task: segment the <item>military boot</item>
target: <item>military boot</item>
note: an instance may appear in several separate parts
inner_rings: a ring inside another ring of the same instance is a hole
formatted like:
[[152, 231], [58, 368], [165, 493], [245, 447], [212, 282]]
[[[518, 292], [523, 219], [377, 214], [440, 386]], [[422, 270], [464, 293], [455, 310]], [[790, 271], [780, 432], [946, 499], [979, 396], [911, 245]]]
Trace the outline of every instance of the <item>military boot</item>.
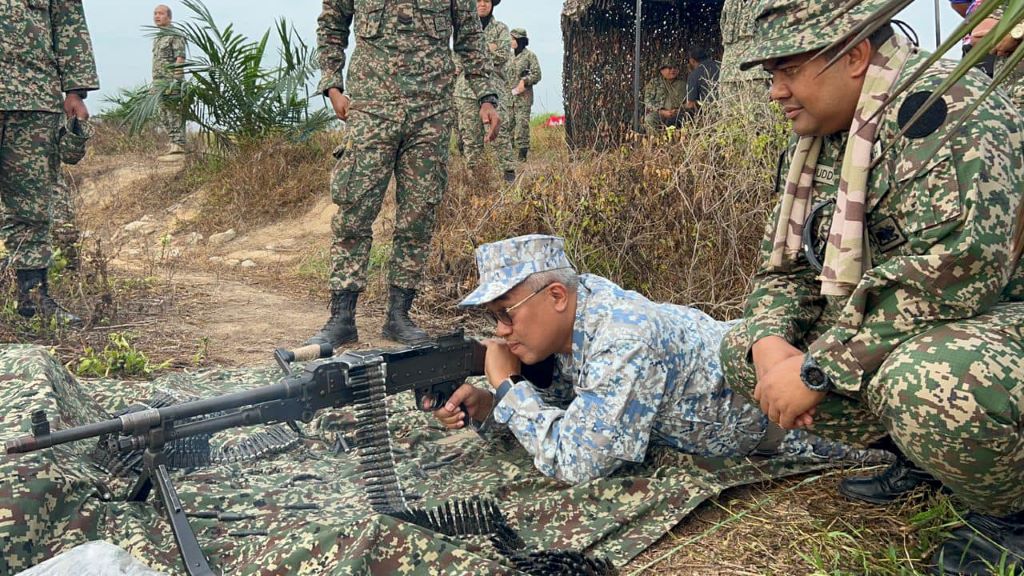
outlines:
[[919, 487], [924, 486], [935, 488], [940, 487], [940, 482], [915, 464], [898, 451], [896, 451], [896, 461], [880, 474], [875, 476], [861, 476], [844, 479], [839, 486], [839, 492], [847, 498], [882, 505], [892, 502], [908, 494]]
[[343, 344], [359, 340], [355, 321], [355, 309], [359, 292], [345, 290], [332, 292], [330, 307], [330, 317], [321, 330], [306, 341], [303, 345], [313, 345], [330, 344], [334, 349]]
[[505, 182], [510, 184], [515, 182], [516, 174], [514, 170], [505, 170], [503, 175]]
[[26, 318], [30, 318], [40, 314], [44, 317], [54, 317], [59, 325], [79, 328], [83, 326], [83, 322], [80, 318], [64, 309], [48, 294], [48, 288], [47, 269], [31, 269], [29, 270], [16, 270], [16, 279], [18, 290], [18, 314]]
[[383, 328], [382, 335], [387, 339], [411, 345], [425, 342], [430, 338], [426, 332], [414, 324], [408, 314], [416, 294], [415, 290], [402, 288], [397, 286], [391, 286], [389, 290], [389, 303], [386, 322]]
[[529, 149], [527, 148], [520, 148], [518, 152], [518, 158], [520, 162], [526, 162], [527, 160]]
[[1000, 567], [1005, 568], [1007, 574], [1018, 573], [1011, 567], [1016, 566], [1017, 570], [1024, 568], [1024, 512], [1000, 517], [971, 512], [964, 517], [966, 525], [954, 530], [949, 539], [943, 542], [933, 556], [930, 574], [951, 576], [956, 575], [988, 575], [997, 573]]

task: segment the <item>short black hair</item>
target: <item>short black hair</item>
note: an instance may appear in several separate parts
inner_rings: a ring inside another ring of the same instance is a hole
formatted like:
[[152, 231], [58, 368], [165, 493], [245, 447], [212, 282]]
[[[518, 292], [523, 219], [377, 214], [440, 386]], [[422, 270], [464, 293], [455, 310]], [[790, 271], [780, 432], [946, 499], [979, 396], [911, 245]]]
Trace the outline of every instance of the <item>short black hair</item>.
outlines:
[[705, 45], [695, 45], [690, 47], [688, 51], [689, 57], [698, 62], [704, 61], [710, 57], [710, 52]]

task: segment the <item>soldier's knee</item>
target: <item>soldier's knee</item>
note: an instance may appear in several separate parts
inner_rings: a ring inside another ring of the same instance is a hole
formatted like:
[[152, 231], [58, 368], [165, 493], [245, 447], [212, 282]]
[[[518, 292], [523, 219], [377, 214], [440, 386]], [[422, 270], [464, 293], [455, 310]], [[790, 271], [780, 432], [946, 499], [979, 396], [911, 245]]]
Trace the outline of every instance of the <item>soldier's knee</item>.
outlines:
[[872, 410], [881, 416], [896, 436], [903, 436], [910, 441], [941, 437], [964, 440], [1018, 437], [1024, 408], [1024, 347], [1010, 335], [968, 323], [957, 323], [938, 327], [909, 340], [892, 352], [867, 387], [866, 396]]

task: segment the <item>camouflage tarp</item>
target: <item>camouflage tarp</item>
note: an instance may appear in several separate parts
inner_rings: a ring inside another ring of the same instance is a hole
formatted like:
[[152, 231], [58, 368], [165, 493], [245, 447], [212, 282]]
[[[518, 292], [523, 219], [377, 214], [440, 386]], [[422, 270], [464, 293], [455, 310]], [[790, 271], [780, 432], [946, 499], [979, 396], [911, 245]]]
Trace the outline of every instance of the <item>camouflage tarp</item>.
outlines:
[[[198, 540], [214, 566], [220, 573], [246, 575], [403, 573], [514, 574], [517, 570], [483, 537], [452, 538], [371, 511], [365, 500], [352, 454], [331, 452], [335, 434], [354, 426], [350, 410], [320, 416], [305, 428], [324, 441], [308, 441], [282, 454], [236, 463], [225, 463], [174, 476], [186, 512], [223, 512], [222, 519], [191, 518]], [[477, 494], [492, 496], [529, 547], [539, 549], [579, 549], [623, 565], [661, 537], [704, 500], [726, 488], [823, 467], [821, 461], [702, 461], [669, 451], [653, 450], [644, 465], [630, 467], [609, 478], [570, 488], [540, 475], [515, 440], [489, 445], [471, 433], [447, 434], [427, 415], [414, 411], [408, 398], [397, 397], [388, 405], [399, 474], [405, 492], [418, 494], [417, 505], [434, 506], [449, 499]], [[132, 479], [112, 478], [88, 462], [95, 442], [85, 441], [23, 455], [3, 456], [0, 471], [0, 574], [17, 572], [89, 540], [108, 540], [154, 568], [174, 575], [183, 571], [168, 523], [152, 504], [120, 502]], [[207, 396], [271, 383], [280, 377], [276, 369], [213, 370], [195, 374], [176, 373], [145, 383], [107, 380], [75, 380], [42, 348], [12, 344], [0, 349], [0, 440], [29, 432], [29, 413], [46, 409], [55, 429], [87, 423], [165, 390], [192, 396]], [[211, 443], [226, 445], [254, 432], [252, 428], [218, 434]]]

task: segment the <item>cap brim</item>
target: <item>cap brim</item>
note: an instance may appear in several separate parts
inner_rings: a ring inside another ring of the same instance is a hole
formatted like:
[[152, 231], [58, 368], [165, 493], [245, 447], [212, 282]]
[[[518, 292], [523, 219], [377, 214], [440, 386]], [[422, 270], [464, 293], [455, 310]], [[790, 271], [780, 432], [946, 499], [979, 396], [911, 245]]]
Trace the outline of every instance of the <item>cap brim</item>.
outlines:
[[483, 305], [495, 300], [511, 290], [534, 272], [530, 270], [523, 270], [521, 273], [499, 282], [495, 281], [485, 282], [481, 284], [457, 305], [461, 308]]

